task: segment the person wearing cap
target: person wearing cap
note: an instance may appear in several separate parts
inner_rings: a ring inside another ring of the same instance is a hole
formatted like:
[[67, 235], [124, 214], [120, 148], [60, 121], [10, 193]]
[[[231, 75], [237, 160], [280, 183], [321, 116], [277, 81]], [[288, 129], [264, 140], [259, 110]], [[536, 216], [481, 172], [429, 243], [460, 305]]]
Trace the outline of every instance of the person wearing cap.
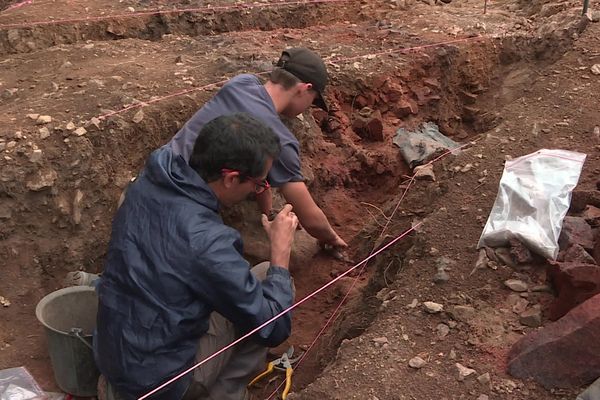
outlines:
[[[280, 115], [290, 118], [295, 117], [307, 110], [312, 104], [328, 111], [323, 94], [329, 78], [323, 60], [315, 53], [308, 48], [289, 48], [283, 51], [267, 82], [263, 84], [256, 75], [246, 74], [238, 75], [227, 82], [177, 133], [168, 144], [174, 154], [182, 156], [185, 160], [189, 160], [195, 139], [202, 127], [209, 121], [218, 116], [238, 112], [246, 112], [260, 119], [276, 133], [280, 140], [282, 149], [279, 159], [274, 163], [268, 174], [268, 185], [278, 188], [287, 202], [291, 204], [305, 230], [319, 241], [321, 245], [343, 248], [348, 246], [331, 226], [323, 211], [318, 207], [308, 190], [302, 175], [298, 140], [280, 119]], [[268, 215], [272, 214], [272, 194], [269, 187], [261, 194], [256, 196], [261, 212]]]

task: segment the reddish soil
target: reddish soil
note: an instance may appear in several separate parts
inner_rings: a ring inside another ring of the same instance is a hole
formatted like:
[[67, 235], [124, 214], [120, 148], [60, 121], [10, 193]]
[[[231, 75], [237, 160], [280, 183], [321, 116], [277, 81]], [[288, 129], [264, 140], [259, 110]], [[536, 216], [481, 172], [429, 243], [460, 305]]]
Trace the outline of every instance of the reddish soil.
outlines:
[[[518, 272], [504, 267], [471, 273], [477, 254], [474, 248], [493, 202], [506, 155], [519, 156], [546, 146], [587, 152], [588, 156], [580, 186], [593, 188], [599, 166], [594, 126], [600, 125], [597, 107], [600, 80], [588, 71], [600, 59], [599, 24], [581, 24], [577, 1], [542, 6], [545, 2], [493, 1], [484, 17], [480, 2], [464, 1], [432, 6], [412, 1], [297, 5], [155, 15], [8, 28], [2, 25], [125, 13], [147, 9], [203, 7], [205, 2], [123, 1], [38, 1], [0, 14], [0, 96], [0, 239], [0, 253], [5, 261], [0, 292], [12, 305], [0, 309], [0, 369], [25, 365], [45, 389], [56, 391], [42, 330], [34, 316], [35, 304], [46, 294], [61, 287], [65, 272], [77, 269], [101, 272], [112, 216], [120, 193], [151, 151], [167, 141], [212, 93], [203, 87], [243, 72], [266, 72], [285, 46], [307, 45], [326, 57], [333, 81], [328, 93], [334, 117], [325, 121], [317, 110], [290, 124], [302, 143], [303, 167], [313, 195], [350, 246], [349, 257], [358, 261], [367, 256], [374, 245], [397, 236], [417, 220], [425, 222], [421, 229], [370, 263], [362, 274], [352, 274], [294, 311], [294, 332], [288, 343], [305, 350], [356, 280], [345, 309], [296, 372], [292, 398], [429, 399], [475, 398], [483, 392], [492, 398], [523, 399], [574, 398], [575, 391], [551, 393], [530, 382], [505, 381], [504, 353], [527, 330], [506, 304], [509, 293], [501, 283], [514, 275], [543, 282], [543, 270], [536, 268]], [[417, 181], [400, 201], [410, 171], [390, 141], [398, 127], [413, 128], [425, 121], [436, 121], [443, 133], [459, 141], [478, 140], [459, 156], [448, 157], [435, 164], [436, 182]], [[350, 267], [322, 253], [304, 231], [299, 233], [291, 263], [299, 299]], [[227, 211], [226, 220], [243, 231], [249, 260], [258, 262], [269, 255], [253, 203]], [[444, 315], [424, 315], [421, 306], [405, 308], [412, 300], [474, 305], [479, 317], [469, 323], [459, 322], [442, 341], [435, 338], [436, 325], [449, 319]], [[368, 142], [349, 128], [363, 106], [381, 112], [384, 128], [384, 142]], [[455, 361], [492, 375], [490, 387], [455, 380]], [[453, 259], [448, 284], [432, 285], [434, 259], [443, 255]], [[430, 362], [420, 371], [409, 369], [406, 361], [419, 353]], [[57, 175], [42, 190], [30, 190], [40, 173]], [[51, 115], [47, 135], [27, 114]], [[531, 303], [547, 304], [551, 295], [532, 293]], [[69, 122], [88, 131], [79, 137], [66, 127]], [[469, 162], [474, 168], [465, 174], [453, 170]], [[91, 118], [125, 110], [95, 123]], [[159, 101], [159, 97], [185, 90], [189, 92]], [[383, 336], [390, 343], [382, 346], [372, 341]], [[35, 150], [42, 150], [42, 159], [31, 161]], [[266, 389], [255, 394], [264, 399], [271, 392]], [[447, 359], [451, 349], [457, 353], [456, 360]]]

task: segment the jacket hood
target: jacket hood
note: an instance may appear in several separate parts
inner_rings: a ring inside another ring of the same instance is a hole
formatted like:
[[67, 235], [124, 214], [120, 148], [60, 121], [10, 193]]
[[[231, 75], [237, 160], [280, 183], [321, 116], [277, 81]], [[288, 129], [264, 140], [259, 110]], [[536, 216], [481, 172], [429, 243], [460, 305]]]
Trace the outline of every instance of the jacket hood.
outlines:
[[176, 192], [189, 198], [216, 212], [220, 209], [218, 199], [213, 191], [203, 179], [189, 165], [181, 155], [174, 155], [169, 146], [163, 146], [151, 154], [147, 162], [143, 172], [148, 180], [167, 191], [171, 191]]

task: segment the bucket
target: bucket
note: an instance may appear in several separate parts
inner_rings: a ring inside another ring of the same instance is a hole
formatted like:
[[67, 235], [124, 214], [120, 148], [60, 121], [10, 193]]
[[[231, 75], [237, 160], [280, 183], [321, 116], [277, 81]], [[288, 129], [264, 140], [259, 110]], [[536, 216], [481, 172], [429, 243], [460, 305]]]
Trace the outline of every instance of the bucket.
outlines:
[[87, 397], [96, 396], [99, 373], [95, 364], [92, 347], [92, 333], [96, 326], [96, 317], [98, 305], [97, 295], [94, 288], [86, 286], [75, 286], [58, 290], [47, 295], [38, 304], [36, 308], [36, 317], [44, 325], [47, 339], [48, 349], [56, 382], [63, 391], [74, 396]]

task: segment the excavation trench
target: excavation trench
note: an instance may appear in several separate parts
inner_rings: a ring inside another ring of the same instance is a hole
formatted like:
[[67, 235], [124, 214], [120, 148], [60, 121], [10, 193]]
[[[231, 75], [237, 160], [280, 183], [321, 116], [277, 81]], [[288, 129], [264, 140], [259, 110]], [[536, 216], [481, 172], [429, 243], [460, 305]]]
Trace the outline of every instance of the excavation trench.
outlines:
[[[403, 68], [392, 73], [372, 74], [366, 78], [347, 73], [339, 75], [330, 97], [335, 110], [327, 119], [319, 110], [288, 123], [301, 142], [304, 172], [311, 191], [338, 231], [350, 244], [349, 256], [355, 261], [362, 260], [375, 248], [397, 236], [431, 212], [431, 206], [445, 191], [444, 179], [451, 173], [436, 165], [439, 181], [416, 185], [398, 208], [410, 171], [390, 141], [398, 127], [414, 128], [423, 122], [435, 122], [444, 134], [460, 142], [470, 141], [478, 134], [490, 130], [502, 121], [501, 107], [521, 95], [523, 85], [531, 79], [534, 64], [552, 61], [538, 58], [539, 49], [524, 38], [495, 42], [476, 43], [466, 46], [446, 46], [433, 50], [430, 54], [414, 56]], [[294, 390], [299, 390], [315, 379], [334, 357], [341, 340], [358, 337], [371, 323], [387, 299], [375, 295], [400, 276], [406, 252], [410, 251], [413, 241], [409, 236], [367, 265], [362, 273], [353, 273], [343, 278], [328, 290], [305, 303], [294, 312], [294, 332], [291, 338], [273, 353], [292, 345], [305, 352], [348, 293], [344, 306], [296, 372]], [[302, 231], [298, 235], [291, 266], [300, 299], [352, 266], [333, 259], [320, 251], [312, 238]], [[268, 244], [260, 226], [255, 204], [247, 203], [225, 212], [225, 220], [243, 233], [248, 260], [259, 261], [268, 258]], [[174, 128], [172, 109], [167, 105], [156, 108], [158, 119], [150, 118], [132, 137], [146, 139], [137, 154], [142, 154], [168, 139]], [[365, 107], [381, 114], [383, 140], [379, 141], [361, 135], [354, 127], [354, 120]], [[267, 397], [275, 387], [270, 385], [257, 391], [257, 395]], [[153, 132], [169, 132], [147, 147]], [[187, 116], [201, 103], [185, 101]], [[118, 130], [120, 122], [113, 120], [107, 125]], [[547, 41], [536, 44], [547, 48]], [[122, 156], [131, 160], [130, 153]], [[279, 196], [276, 204], [283, 204]]]
[[[369, 62], [364, 62], [364, 71], [346, 68], [333, 71], [334, 82], [329, 90], [331, 116], [315, 110], [287, 123], [301, 142], [303, 169], [311, 193], [342, 237], [350, 244], [349, 257], [357, 262], [369, 255], [372, 250], [394, 238], [431, 212], [434, 202], [444, 195], [446, 180], [451, 174], [441, 161], [435, 166], [436, 182], [420, 182], [409, 189], [407, 197], [400, 201], [407, 186], [406, 177], [412, 173], [391, 141], [398, 128], [414, 129], [423, 122], [435, 122], [443, 134], [463, 144], [502, 123], [502, 106], [520, 97], [526, 84], [535, 78], [535, 69], [558, 58], [570, 42], [572, 33], [583, 28], [575, 26], [563, 32], [534, 39], [525, 37], [466, 41], [460, 44], [434, 47], [420, 52], [396, 53], [386, 58], [385, 64], [369, 71]], [[210, 96], [211, 92], [199, 91], [146, 106], [143, 119], [134, 123], [131, 119], [138, 109], [109, 117], [96, 129], [90, 125], [88, 135], [68, 140], [76, 151], [57, 153], [56, 158], [68, 173], [61, 174], [49, 191], [26, 191], [18, 182], [34, 172], [26, 169], [3, 172], [0, 181], [0, 193], [17, 211], [2, 232], [7, 245], [24, 249], [19, 256], [25, 266], [21, 273], [39, 280], [41, 291], [50, 292], [67, 271], [78, 268], [94, 272], [101, 271], [117, 198], [129, 180], [140, 170], [149, 153], [169, 140], [177, 130]], [[369, 263], [361, 274], [353, 273], [295, 310], [293, 336], [278, 351], [290, 344], [305, 352], [342, 299], [349, 293], [344, 306], [295, 374], [293, 391], [298, 391], [314, 380], [333, 359], [342, 340], [358, 336], [371, 324], [386, 299], [375, 295], [401, 275], [405, 256], [414, 244], [410, 235]], [[353, 266], [325, 255], [304, 231], [299, 231], [292, 256], [291, 266], [299, 300]], [[254, 263], [268, 258], [268, 243], [260, 225], [256, 205], [249, 202], [224, 212], [224, 220], [242, 232], [248, 259]], [[354, 123], [366, 110], [377, 114], [382, 132], [376, 136], [366, 135]], [[58, 239], [24, 243], [12, 235], [19, 229]], [[78, 193], [83, 192], [86, 218], [76, 220]], [[0, 52], [17, 51], [16, 47], [8, 48], [2, 31]], [[267, 396], [274, 387], [261, 389], [258, 394]], [[63, 137], [57, 137], [56, 149], [63, 148]], [[50, 224], [41, 216], [47, 213], [54, 215]], [[43, 44], [67, 43], [51, 39]]]

